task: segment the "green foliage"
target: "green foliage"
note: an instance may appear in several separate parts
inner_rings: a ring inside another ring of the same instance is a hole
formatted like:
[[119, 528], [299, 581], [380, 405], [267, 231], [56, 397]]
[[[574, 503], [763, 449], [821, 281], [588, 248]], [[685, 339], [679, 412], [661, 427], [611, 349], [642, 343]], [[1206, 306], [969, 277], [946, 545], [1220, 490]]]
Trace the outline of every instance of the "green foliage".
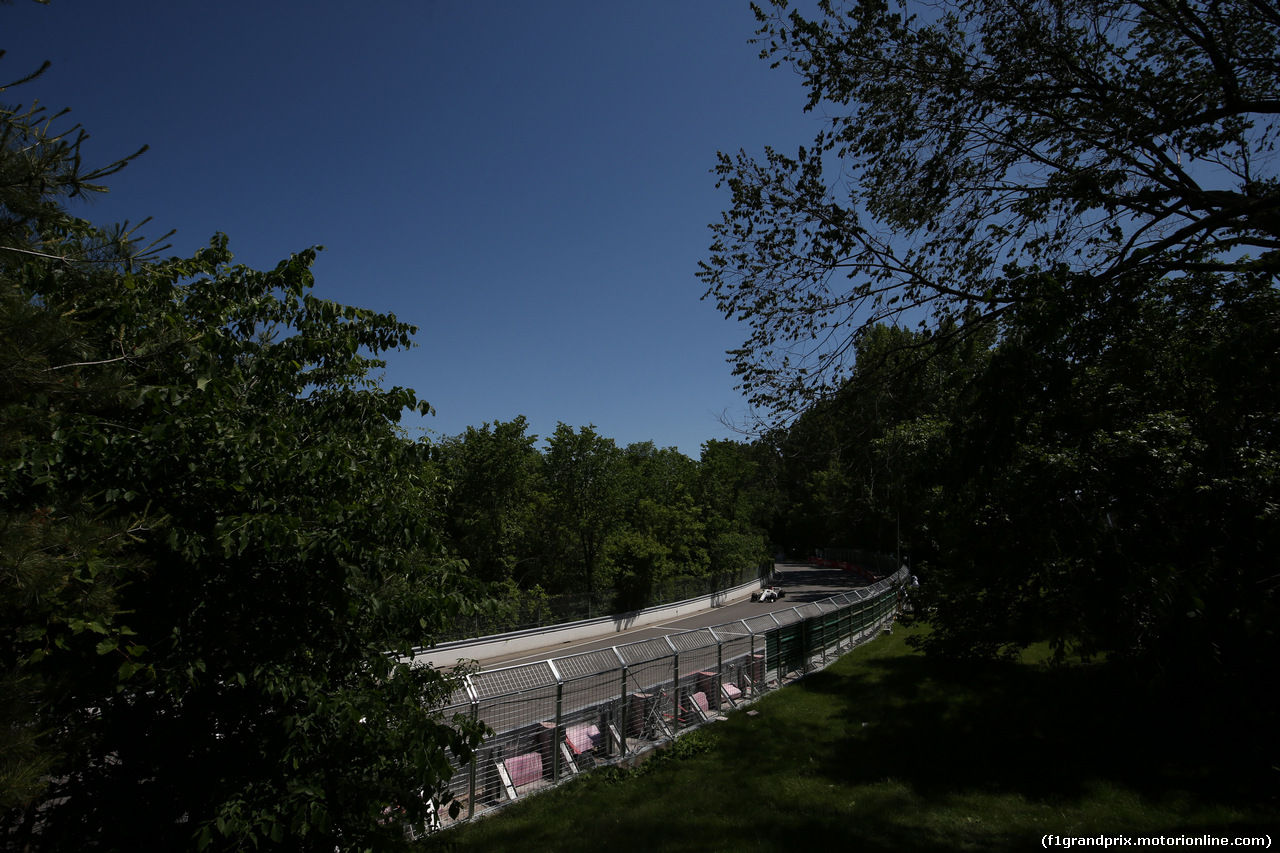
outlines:
[[962, 407], [952, 436], [957, 448], [946, 476], [949, 507], [939, 517], [938, 534], [948, 546], [926, 598], [939, 608], [931, 643], [940, 648], [1016, 648], [1035, 638], [1053, 638], [1063, 653], [1140, 655], [1160, 667], [1231, 679], [1246, 687], [1254, 664], [1274, 654], [1275, 584], [1268, 566], [1279, 539], [1272, 496], [1277, 488], [1277, 375], [1268, 353], [1280, 348], [1280, 303], [1269, 275], [1201, 276], [1151, 283], [1144, 293], [1114, 294], [1102, 311], [1067, 322], [1056, 312], [1018, 312], [985, 377]]
[[468, 629], [456, 638], [463, 639], [497, 634], [549, 623], [554, 617], [551, 598], [539, 584], [527, 589], [523, 588], [510, 578], [498, 583], [492, 583], [487, 586], [488, 601], [464, 622]]
[[749, 322], [752, 337], [732, 355], [745, 392], [766, 409], [791, 413], [848, 379], [857, 336], [878, 323], [957, 320], [974, 313], [993, 319], [1026, 300], [1025, 284], [1062, 265], [1107, 287], [1134, 273], [1150, 279], [1202, 270], [1276, 270], [1280, 199], [1272, 156], [1279, 86], [1273, 64], [1280, 40], [1280, 10], [1272, 0], [1173, 3], [1115, 0], [955, 0], [911, 16], [909, 4], [820, 2], [811, 18], [777, 0], [758, 9], [762, 56], [794, 68], [809, 90], [808, 108], [825, 116], [813, 145], [791, 155], [769, 148], [762, 156], [720, 154], [717, 174], [733, 199], [699, 274], [722, 312]]
[[759, 534], [727, 532], [720, 532], [708, 541], [708, 550], [710, 571], [715, 574], [740, 571], [745, 567], [770, 562], [771, 558], [764, 538]]
[[652, 604], [670, 594], [699, 595], [770, 558], [764, 533], [772, 519], [776, 486], [763, 475], [772, 457], [768, 448], [723, 441], [709, 442], [700, 461], [644, 441], [622, 449], [589, 426], [577, 430], [561, 423], [543, 453], [534, 448], [536, 437], [526, 435], [526, 420], [522, 416], [507, 424], [499, 422], [438, 442], [431, 457], [445, 482], [439, 507], [447, 546], [469, 564], [469, 575], [487, 582], [500, 607], [458, 624], [457, 631], [488, 633], [556, 618], [577, 619], [609, 611], [624, 612]]
[[772, 448], [765, 442], [745, 443], [722, 440], [712, 440], [703, 445], [698, 484], [699, 500], [705, 508], [709, 523], [714, 519], [722, 519], [725, 527], [739, 533], [761, 532], [767, 530], [778, 509], [777, 460]]
[[[66, 128], [61, 122], [67, 111], [51, 115], [44, 107], [5, 104], [0, 104], [0, 246], [12, 252], [36, 257], [41, 234], [52, 224], [69, 220], [63, 209], [65, 201], [107, 191], [99, 181], [118, 172], [147, 150], [145, 146], [128, 156], [98, 167], [89, 167], [81, 150], [88, 135], [78, 124]], [[0, 87], [0, 92], [30, 82], [45, 72], [51, 63], [46, 62], [40, 69]]]
[[786, 430], [780, 442], [789, 497], [788, 510], [782, 522], [788, 538], [826, 546], [856, 546], [886, 552], [928, 553], [933, 544], [927, 525], [926, 512], [933, 504], [937, 460], [949, 451], [948, 427], [958, 400], [985, 367], [993, 337], [988, 330], [956, 335], [951, 325], [937, 332], [922, 332], [882, 325], [869, 328], [856, 345], [857, 361], [854, 373], [837, 394], [810, 407]]
[[732, 355], [748, 396], [790, 425], [776, 441], [796, 512], [784, 525], [816, 539], [848, 530], [884, 549], [899, 523], [925, 584], [913, 597], [935, 626], [923, 645], [951, 656], [1009, 655], [1037, 640], [1051, 640], [1058, 654], [1140, 661], [1147, 676], [1182, 674], [1267, 701], [1256, 676], [1276, 654], [1277, 386], [1280, 179], [1274, 157], [1280, 10], [1271, 0], [1169, 3], [1115, 0], [956, 0], [914, 17], [889, 4], [821, 2], [809, 17], [779, 1], [757, 10], [763, 55], [798, 71], [809, 90], [808, 107], [828, 115], [812, 146], [794, 154], [721, 155], [717, 174], [732, 196], [700, 275], [722, 311], [750, 323], [752, 337]]
[[480, 429], [470, 428], [463, 434], [440, 442], [432, 452], [449, 484], [446, 532], [453, 548], [469, 562], [474, 577], [487, 581], [523, 579], [539, 572], [536, 514], [539, 505], [538, 492], [542, 487], [542, 458], [534, 446], [538, 436], [526, 435], [527, 420], [521, 415], [509, 423], [484, 424]]
[[130, 157], [95, 169], [86, 165], [79, 151], [85, 135], [77, 127], [60, 131], [43, 109], [0, 105], [0, 625], [4, 633], [0, 656], [0, 809], [28, 808], [46, 794], [50, 773], [62, 767], [64, 752], [74, 746], [79, 736], [67, 720], [45, 714], [45, 703], [77, 688], [77, 668], [65, 664], [104, 661], [125, 677], [144, 666], [137, 660], [147, 649], [122, 619], [119, 590], [124, 580], [147, 565], [140, 555], [123, 553], [147, 523], [137, 512], [101, 518], [82, 485], [55, 495], [51, 488], [61, 456], [62, 426], [55, 413], [70, 410], [89, 420], [126, 403], [137, 392], [115, 359], [101, 359], [92, 339], [92, 319], [76, 309], [59, 311], [31, 299], [32, 284], [57, 281], [76, 291], [93, 287], [103, 279], [92, 264], [50, 264], [44, 255], [68, 249], [99, 261], [126, 263], [135, 255], [119, 241], [97, 233], [63, 213], [65, 199], [102, 190], [95, 182], [123, 167]]
[[679, 764], [697, 756], [707, 755], [715, 751], [720, 739], [719, 733], [713, 729], [699, 728], [681, 735], [647, 758], [631, 771], [632, 777], [640, 777], [652, 774], [674, 772]]
[[638, 609], [652, 603], [652, 591], [661, 584], [678, 576], [693, 577], [704, 575], [709, 566], [706, 529], [702, 514], [694, 499], [698, 475], [698, 464], [673, 448], [657, 449], [651, 442], [629, 445], [624, 452], [624, 529], [606, 548], [606, 560], [617, 594], [615, 609], [622, 612]]
[[633, 529], [628, 529], [615, 538], [609, 545], [608, 561], [613, 573], [612, 584], [617, 594], [613, 606], [614, 611], [620, 613], [641, 609], [652, 601], [652, 593], [656, 584], [670, 577], [675, 567], [669, 560], [670, 548], [657, 538]]
[[586, 593], [595, 591], [596, 575], [609, 540], [619, 528], [623, 517], [625, 494], [623, 457], [613, 440], [598, 435], [592, 426], [585, 426], [576, 432], [562, 422], [548, 441], [545, 466], [550, 512], [567, 540], [564, 554], [581, 570]]
[[79, 136], [57, 133], [30, 111], [0, 111], [0, 332], [0, 676], [4, 753], [0, 763], [0, 800], [7, 843], [37, 849], [373, 848], [397, 842], [400, 829], [381, 820], [390, 805], [415, 818], [450, 775], [449, 754], [465, 760], [483, 733], [466, 720], [445, 720], [435, 711], [454, 687], [444, 672], [406, 666], [393, 655], [422, 644], [473, 606], [474, 584], [440, 550], [434, 531], [437, 481], [425, 446], [406, 441], [395, 426], [403, 410], [429, 410], [409, 389], [379, 387], [371, 378], [383, 350], [409, 346], [414, 329], [390, 315], [334, 304], [312, 294], [314, 248], [263, 272], [235, 264], [222, 235], [190, 258], [155, 259], [123, 237], [67, 216], [62, 202], [117, 167], [82, 169]]

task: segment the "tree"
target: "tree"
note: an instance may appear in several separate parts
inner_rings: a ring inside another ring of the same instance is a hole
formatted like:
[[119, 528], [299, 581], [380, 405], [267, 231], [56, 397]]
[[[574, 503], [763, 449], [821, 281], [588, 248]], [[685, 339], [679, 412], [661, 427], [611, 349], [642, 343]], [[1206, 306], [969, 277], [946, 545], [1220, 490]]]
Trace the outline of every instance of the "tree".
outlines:
[[576, 431], [561, 422], [550, 439], [545, 457], [545, 470], [553, 517], [572, 543], [571, 550], [582, 571], [586, 593], [593, 593], [596, 587], [596, 572], [609, 540], [617, 530], [622, 519], [624, 488], [622, 453], [613, 440], [598, 435], [590, 424]]
[[541, 457], [535, 447], [537, 436], [526, 435], [527, 422], [523, 415], [507, 423], [483, 424], [481, 428], [469, 427], [464, 434], [444, 441], [435, 450], [434, 456], [439, 460], [449, 484], [447, 531], [454, 550], [467, 560], [474, 576], [486, 581], [521, 580], [536, 567], [528, 564], [536, 561], [532, 540], [535, 493], [541, 486]]
[[708, 567], [705, 543], [704, 521], [696, 503], [698, 464], [674, 447], [657, 449], [652, 442], [630, 444], [624, 451], [627, 468], [627, 489], [625, 521], [630, 528], [659, 543], [663, 552], [661, 576], [695, 576], [704, 574]]
[[730, 527], [741, 532], [764, 532], [773, 518], [778, 500], [774, 479], [772, 448], [762, 444], [714, 439], [703, 444], [699, 467], [698, 499], [710, 518], [719, 517]]
[[[78, 126], [64, 129], [42, 108], [0, 105], [0, 431], [0, 457], [7, 472], [31, 447], [47, 447], [55, 429], [46, 410], [71, 408], [89, 416], [122, 403], [137, 391], [114, 360], [100, 360], [86, 337], [85, 318], [32, 302], [16, 278], [60, 275], [76, 287], [89, 287], [96, 274], [93, 264], [69, 265], [50, 271], [45, 252], [47, 238], [57, 233], [88, 232], [62, 209], [67, 200], [105, 190], [97, 181], [118, 171], [142, 151], [99, 167], [90, 167], [80, 151], [86, 134]], [[47, 653], [44, 643], [92, 654], [95, 643], [126, 639], [117, 593], [123, 576], [140, 565], [138, 557], [121, 555], [142, 520], [137, 514], [102, 518], [80, 490], [64, 493], [56, 508], [41, 500], [40, 489], [20, 486], [9, 476], [0, 482], [0, 617], [9, 641], [0, 650], [0, 810], [28, 807], [42, 795], [66, 740], [39, 712], [41, 701], [66, 688], [37, 664]], [[127, 264], [138, 254], [118, 233], [83, 242], [86, 256]], [[47, 66], [0, 90], [35, 80]]]
[[790, 487], [786, 524], [801, 540], [817, 544], [852, 546], [891, 553], [902, 547], [909, 551], [932, 547], [925, 518], [936, 492], [938, 460], [947, 454], [950, 427], [957, 415], [959, 401], [986, 368], [993, 336], [973, 332], [958, 340], [946, 327], [936, 333], [883, 325], [871, 328], [857, 341], [855, 370], [842, 388], [807, 408], [784, 433], [780, 445]]
[[703, 445], [699, 469], [698, 500], [705, 513], [710, 570], [715, 573], [740, 571], [746, 567], [770, 559], [767, 536], [779, 504], [778, 488], [774, 479], [772, 448], [760, 442], [752, 444], [722, 440], [711, 440]]
[[[422, 809], [419, 791], [439, 789], [445, 748], [465, 757], [478, 732], [441, 721], [429, 710], [447, 696], [452, 683], [438, 673], [398, 663], [387, 654], [422, 644], [465, 604], [464, 587], [434, 555], [426, 449], [406, 441], [392, 427], [402, 408], [419, 406], [411, 391], [378, 389], [363, 377], [378, 362], [356, 353], [407, 343], [410, 328], [388, 317], [325, 302], [310, 295], [312, 251], [297, 255], [265, 273], [231, 265], [224, 238], [193, 259], [155, 263], [115, 277], [110, 291], [69, 292], [60, 276], [24, 281], [32, 298], [55, 313], [92, 315], [99, 362], [120, 351], [139, 391], [127, 405], [87, 412], [33, 398], [19, 404], [43, 409], [52, 429], [46, 441], [24, 443], [4, 489], [58, 518], [70, 496], [89, 496], [107, 517], [143, 516], [151, 521], [128, 548], [147, 570], [104, 556], [75, 573], [100, 572], [126, 582], [114, 590], [129, 625], [71, 622], [14, 638], [58, 691], [44, 696], [43, 718], [78, 739], [39, 810], [27, 810], [19, 825], [41, 844], [129, 846], [140, 841], [240, 846], [256, 838], [300, 845], [375, 843], [382, 808], [396, 804], [412, 815]], [[127, 808], [131, 822], [113, 818]]]
[[795, 68], [810, 89], [807, 107], [827, 117], [812, 146], [790, 156], [769, 148], [762, 159], [721, 154], [717, 174], [733, 195], [699, 275], [722, 311], [750, 322], [751, 338], [730, 355], [752, 401], [776, 412], [792, 412], [839, 387], [850, 373], [856, 339], [880, 322], [894, 319], [937, 326], [947, 317], [958, 334], [1037, 298], [1043, 277], [1106, 289], [1201, 271], [1274, 273], [1280, 264], [1280, 191], [1271, 155], [1280, 96], [1275, 60], [1280, 43], [1280, 7], [1270, 0], [958, 0], [931, 7], [923, 20], [880, 2], [818, 4], [819, 17], [810, 20], [776, 0], [769, 9], [756, 7], [764, 56]]
[[[1277, 452], [1275, 354], [1279, 339], [1280, 189], [1273, 149], [1280, 98], [1280, 9], [1268, 0], [954, 0], [912, 17], [881, 2], [820, 5], [813, 21], [777, 3], [759, 14], [765, 56], [795, 67], [809, 87], [809, 107], [830, 115], [811, 149], [720, 158], [719, 175], [733, 195], [701, 275], [721, 309], [751, 322], [752, 338], [733, 355], [746, 392], [782, 418], [822, 404], [870, 407], [909, 373], [963, 340], [973, 349], [955, 364], [969, 373], [934, 413], [911, 393], [870, 435], [872, 458], [907, 461], [898, 490], [926, 494], [920, 520], [937, 549], [918, 599], [934, 627], [925, 646], [945, 654], [1002, 654], [1048, 638], [1064, 653], [1125, 659], [1156, 671], [1215, 677], [1219, 686], [1249, 684], [1274, 655]], [[893, 372], [870, 371], [862, 357], [883, 322], [919, 323], [926, 335], [902, 338], [877, 358]], [[851, 488], [867, 486], [875, 468], [847, 473]]]
[[1280, 348], [1280, 297], [1270, 275], [1199, 274], [1157, 282], [1136, 297], [1116, 293], [1098, 311], [1018, 310], [1008, 317], [1008, 330], [986, 369], [961, 401], [947, 437], [952, 448], [934, 473], [947, 501], [935, 505], [931, 521], [942, 552], [933, 564], [921, 600], [932, 607], [929, 646], [938, 652], [999, 654], [1048, 637], [1065, 653], [1135, 658], [1158, 672], [1214, 679], [1264, 696], [1259, 680], [1277, 651], [1274, 553], [1280, 542], [1273, 495], [1280, 484], [1277, 402], [1280, 383], [1272, 355]]
[[103, 231], [65, 214], [64, 197], [84, 184], [79, 147], [20, 109], [0, 111], [3, 243], [0, 247], [0, 580], [0, 656], [4, 734], [3, 830], [7, 844], [39, 849], [229, 849], [272, 844], [295, 849], [374, 848], [397, 843], [400, 828], [383, 820], [388, 806], [416, 819], [449, 775], [449, 753], [464, 761], [482, 733], [466, 720], [443, 720], [435, 710], [454, 687], [447, 674], [401, 663], [397, 654], [424, 643], [469, 604], [470, 588], [438, 546], [433, 526], [436, 484], [425, 446], [408, 441], [395, 426], [404, 409], [427, 410], [411, 390], [379, 387], [369, 378], [384, 350], [410, 345], [414, 329], [393, 317], [329, 302], [312, 295], [314, 249], [295, 254], [267, 272], [234, 265], [224, 236], [190, 258], [148, 258], [122, 233]]
[[693, 497], [697, 476], [697, 464], [675, 448], [656, 448], [652, 441], [628, 445], [623, 452], [623, 530], [608, 544], [606, 557], [613, 574], [613, 585], [618, 594], [614, 606], [620, 612], [638, 609], [652, 603], [652, 592], [661, 583], [679, 576], [692, 577], [704, 575], [709, 567], [703, 520]]

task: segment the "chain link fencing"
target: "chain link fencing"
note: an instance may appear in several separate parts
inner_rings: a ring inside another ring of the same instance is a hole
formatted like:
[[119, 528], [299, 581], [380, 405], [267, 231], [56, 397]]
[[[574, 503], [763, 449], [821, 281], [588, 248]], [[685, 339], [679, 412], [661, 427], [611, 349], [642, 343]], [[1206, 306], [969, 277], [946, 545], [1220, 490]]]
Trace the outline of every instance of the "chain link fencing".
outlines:
[[555, 595], [516, 594], [501, 601], [496, 609], [458, 619], [454, 625], [437, 638], [437, 642], [449, 642], [568, 623], [654, 607], [709, 595], [766, 577], [773, 568], [773, 562], [745, 566], [739, 571], [697, 576], [682, 576], [662, 582], [638, 596], [634, 594], [627, 596], [614, 588], [595, 592]]
[[876, 636], [894, 620], [907, 571], [903, 570], [864, 588], [778, 612], [605, 649], [469, 674], [443, 711], [447, 719], [459, 715], [486, 723], [493, 731], [468, 764], [454, 764], [448, 794], [462, 808], [455, 820], [442, 813], [436, 826], [465, 821], [600, 766], [634, 760], [669, 740], [825, 666], [846, 652]]

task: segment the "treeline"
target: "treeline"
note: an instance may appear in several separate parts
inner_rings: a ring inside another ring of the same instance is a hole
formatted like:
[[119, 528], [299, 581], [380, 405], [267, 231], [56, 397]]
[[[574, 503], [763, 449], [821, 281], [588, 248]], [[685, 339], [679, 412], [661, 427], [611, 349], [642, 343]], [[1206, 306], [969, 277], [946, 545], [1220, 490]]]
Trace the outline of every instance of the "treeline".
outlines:
[[928, 650], [955, 656], [1005, 655], [1046, 638], [1063, 654], [1130, 664], [1151, 681], [1182, 682], [1195, 694], [1250, 693], [1253, 712], [1274, 708], [1269, 679], [1279, 647], [1280, 539], [1280, 175], [1274, 155], [1280, 111], [1280, 6], [1273, 0], [942, 2], [917, 17], [908, 4], [833, 2], [803, 12], [782, 0], [755, 5], [765, 57], [796, 72], [807, 91], [806, 107], [824, 116], [809, 146], [721, 153], [716, 175], [730, 196], [699, 274], [722, 313], [746, 325], [748, 338], [731, 353], [743, 390], [757, 407], [788, 424], [775, 441], [803, 492], [791, 504], [802, 523], [869, 534], [881, 549], [900, 534], [924, 583], [916, 601], [929, 616]]
[[663, 587], [679, 579], [737, 576], [771, 558], [767, 535], [777, 506], [777, 492], [759, 448], [738, 442], [713, 440], [704, 445], [700, 460], [646, 441], [621, 447], [588, 425], [577, 429], [561, 423], [541, 450], [522, 415], [509, 422], [486, 423], [435, 443], [430, 454], [444, 485], [440, 510], [444, 541], [453, 553], [466, 560], [470, 576], [488, 584], [492, 595], [511, 609], [529, 611], [550, 596], [579, 595], [593, 597], [598, 612], [624, 612], [648, 605]]
[[937, 477], [946, 456], [938, 438], [954, 420], [960, 395], [990, 359], [991, 334], [971, 334], [952, 347], [950, 336], [920, 333], [882, 324], [870, 330], [857, 344], [855, 374], [836, 392], [804, 409], [789, 425], [767, 432], [757, 443], [768, 447], [776, 465], [780, 494], [772, 534], [786, 541], [807, 543], [810, 548], [855, 547], [900, 556], [909, 563], [937, 557], [937, 541], [930, 535], [937, 523], [927, 512], [946, 490]]
[[1047, 316], [1037, 307], [1008, 312], [1000, 322], [926, 332], [878, 325], [858, 342], [856, 371], [839, 392], [809, 409], [785, 432], [782, 445], [805, 464], [790, 475], [804, 522], [853, 532], [870, 545], [890, 551], [898, 544], [924, 582], [917, 601], [930, 609], [927, 648], [950, 655], [1001, 655], [1049, 639], [1063, 655], [1131, 660], [1150, 673], [1173, 673], [1261, 691], [1261, 676], [1275, 652], [1275, 554], [1280, 538], [1275, 516], [1278, 387], [1274, 354], [1280, 350], [1280, 298], [1270, 277], [1198, 277], [1151, 285], [1151, 291], [1098, 312]]

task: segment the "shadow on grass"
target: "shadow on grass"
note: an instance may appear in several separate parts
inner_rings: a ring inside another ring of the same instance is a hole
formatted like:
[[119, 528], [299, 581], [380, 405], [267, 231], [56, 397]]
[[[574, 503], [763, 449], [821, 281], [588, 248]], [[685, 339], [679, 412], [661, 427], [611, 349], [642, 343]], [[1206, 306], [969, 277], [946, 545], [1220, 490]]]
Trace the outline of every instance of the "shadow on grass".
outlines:
[[1228, 837], [1276, 833], [1274, 735], [1263, 745], [1204, 694], [1152, 696], [1114, 666], [1061, 668], [999, 663], [944, 664], [907, 651], [900, 631], [848, 655], [828, 669], [760, 701], [753, 716], [741, 712], [688, 736], [680, 758], [639, 774], [606, 769], [437, 838], [433, 849], [575, 851], [886, 851], [1024, 850], [1037, 847], [1043, 834], [1068, 836], [1184, 834]]
[[855, 667], [839, 666], [811, 676], [795, 687], [798, 693], [825, 694], [838, 700], [849, 735], [826, 743], [823, 771], [842, 782], [869, 782], [887, 778], [905, 780], [920, 794], [934, 795], [977, 790], [1051, 801], [1078, 799], [1091, 793], [1099, 783], [1114, 783], [1149, 797], [1192, 795], [1197, 801], [1230, 804], [1265, 804], [1278, 794], [1275, 731], [1244, 729], [1232, 707], [1186, 684], [1181, 691], [1151, 692], [1118, 667], [1105, 664], [1055, 668], [1006, 662], [943, 662], [913, 654], [864, 660]]

